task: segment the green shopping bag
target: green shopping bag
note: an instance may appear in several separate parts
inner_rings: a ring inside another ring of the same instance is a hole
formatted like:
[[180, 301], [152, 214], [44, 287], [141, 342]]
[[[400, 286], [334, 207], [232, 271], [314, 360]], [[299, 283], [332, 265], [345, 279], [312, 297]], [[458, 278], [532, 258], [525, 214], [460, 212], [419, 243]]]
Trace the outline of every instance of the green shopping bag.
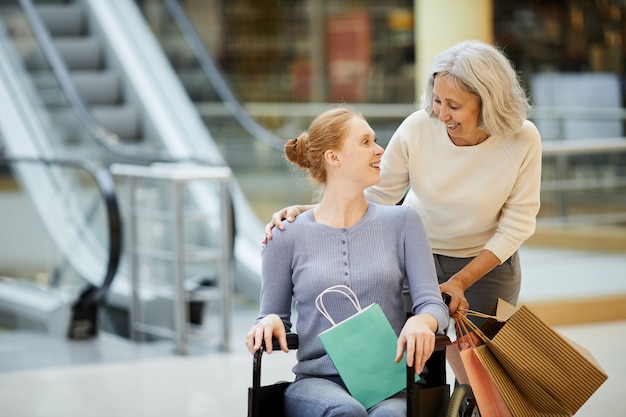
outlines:
[[[406, 388], [406, 363], [404, 358], [398, 363], [394, 363], [398, 338], [379, 305], [374, 304], [362, 309], [354, 292], [348, 287], [340, 285], [328, 288], [319, 295], [316, 300], [317, 309], [333, 324], [331, 328], [318, 335], [326, 351], [351, 395], [367, 409]], [[323, 305], [323, 296], [329, 293], [338, 293], [343, 295], [355, 306], [356, 314], [337, 324]]]

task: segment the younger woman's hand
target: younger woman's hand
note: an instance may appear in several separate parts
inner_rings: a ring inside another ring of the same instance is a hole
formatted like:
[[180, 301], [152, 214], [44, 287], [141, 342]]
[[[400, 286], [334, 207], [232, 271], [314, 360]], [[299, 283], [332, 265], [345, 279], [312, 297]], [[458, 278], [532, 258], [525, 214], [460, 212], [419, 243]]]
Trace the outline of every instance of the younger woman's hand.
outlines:
[[437, 320], [429, 314], [421, 314], [408, 318], [398, 338], [397, 354], [394, 362], [398, 363], [406, 350], [406, 360], [407, 366], [414, 366], [415, 372], [419, 374], [423, 369], [427, 360], [433, 354], [435, 343], [435, 330], [437, 327]]
[[246, 346], [250, 353], [258, 352], [264, 341], [266, 351], [269, 355], [273, 351], [272, 342], [274, 338], [278, 339], [282, 351], [287, 352], [289, 351], [287, 343], [285, 327], [279, 316], [275, 314], [271, 314], [266, 316], [252, 327], [248, 333], [246, 339]]

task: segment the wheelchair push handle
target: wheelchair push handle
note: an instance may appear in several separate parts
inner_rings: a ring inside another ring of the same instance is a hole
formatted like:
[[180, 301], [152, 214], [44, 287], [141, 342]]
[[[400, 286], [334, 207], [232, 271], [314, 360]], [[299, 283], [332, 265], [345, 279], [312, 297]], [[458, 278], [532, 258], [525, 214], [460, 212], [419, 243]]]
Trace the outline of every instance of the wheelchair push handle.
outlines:
[[449, 307], [451, 299], [451, 297], [450, 295], [446, 293], [442, 293], [442, 298], [444, 303]]

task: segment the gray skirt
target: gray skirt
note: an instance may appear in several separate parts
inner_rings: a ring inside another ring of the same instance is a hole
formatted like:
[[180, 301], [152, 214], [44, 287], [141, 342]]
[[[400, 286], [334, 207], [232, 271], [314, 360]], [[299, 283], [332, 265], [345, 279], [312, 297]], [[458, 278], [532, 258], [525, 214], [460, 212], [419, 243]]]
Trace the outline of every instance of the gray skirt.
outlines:
[[[464, 292], [469, 305], [469, 309], [488, 314], [491, 312], [499, 297], [513, 305], [517, 303], [520, 291], [521, 283], [521, 271], [518, 251], [516, 251], [511, 257], [484, 276]], [[434, 258], [438, 280], [440, 284], [445, 282], [456, 273], [468, 264], [474, 258], [458, 258], [435, 254]], [[484, 320], [471, 317], [472, 321], [480, 326]]]

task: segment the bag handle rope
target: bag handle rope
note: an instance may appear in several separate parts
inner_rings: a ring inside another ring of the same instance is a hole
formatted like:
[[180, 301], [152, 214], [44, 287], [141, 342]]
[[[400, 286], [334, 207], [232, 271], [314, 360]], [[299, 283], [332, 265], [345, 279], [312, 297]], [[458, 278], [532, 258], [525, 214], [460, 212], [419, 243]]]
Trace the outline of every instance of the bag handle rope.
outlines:
[[323, 295], [330, 293], [337, 293], [341, 294], [347, 298], [353, 305], [359, 313], [362, 309], [358, 299], [356, 295], [351, 288], [345, 285], [336, 285], [326, 289], [319, 294], [316, 298], [315, 303], [318, 310], [334, 327], [336, 324], [331, 315], [329, 314], [323, 301]]
[[458, 311], [454, 313], [455, 323], [460, 323], [464, 327], [467, 332], [468, 328], [470, 331], [475, 333], [478, 337], [484, 341], [488, 339], [477, 325], [470, 320], [467, 316], [471, 316], [488, 319], [493, 319], [499, 322], [506, 321], [500, 319], [495, 316], [467, 309], [458, 310]]
[[485, 336], [477, 325], [470, 320], [469, 321], [468, 315], [470, 315], [485, 318], [496, 318], [482, 313], [471, 311], [473, 310], [465, 310], [461, 311], [457, 311], [455, 314], [455, 322], [460, 322], [463, 327], [468, 331], [468, 338], [471, 339], [471, 336], [469, 336], [469, 332], [474, 332], [480, 339], [485, 340]]
[[[468, 318], [459, 312], [457, 311], [452, 315], [455, 320], [455, 326], [458, 334], [460, 338], [465, 340], [472, 348], [476, 348], [473, 338], [472, 338], [465, 322]], [[456, 343], [459, 350], [463, 350], [460, 343]]]
[[463, 309], [459, 311], [461, 312], [460, 313], [464, 315], [477, 317], [487, 319], [493, 319], [497, 321], [502, 322], [506, 320], [502, 320], [495, 316], [468, 309]]

